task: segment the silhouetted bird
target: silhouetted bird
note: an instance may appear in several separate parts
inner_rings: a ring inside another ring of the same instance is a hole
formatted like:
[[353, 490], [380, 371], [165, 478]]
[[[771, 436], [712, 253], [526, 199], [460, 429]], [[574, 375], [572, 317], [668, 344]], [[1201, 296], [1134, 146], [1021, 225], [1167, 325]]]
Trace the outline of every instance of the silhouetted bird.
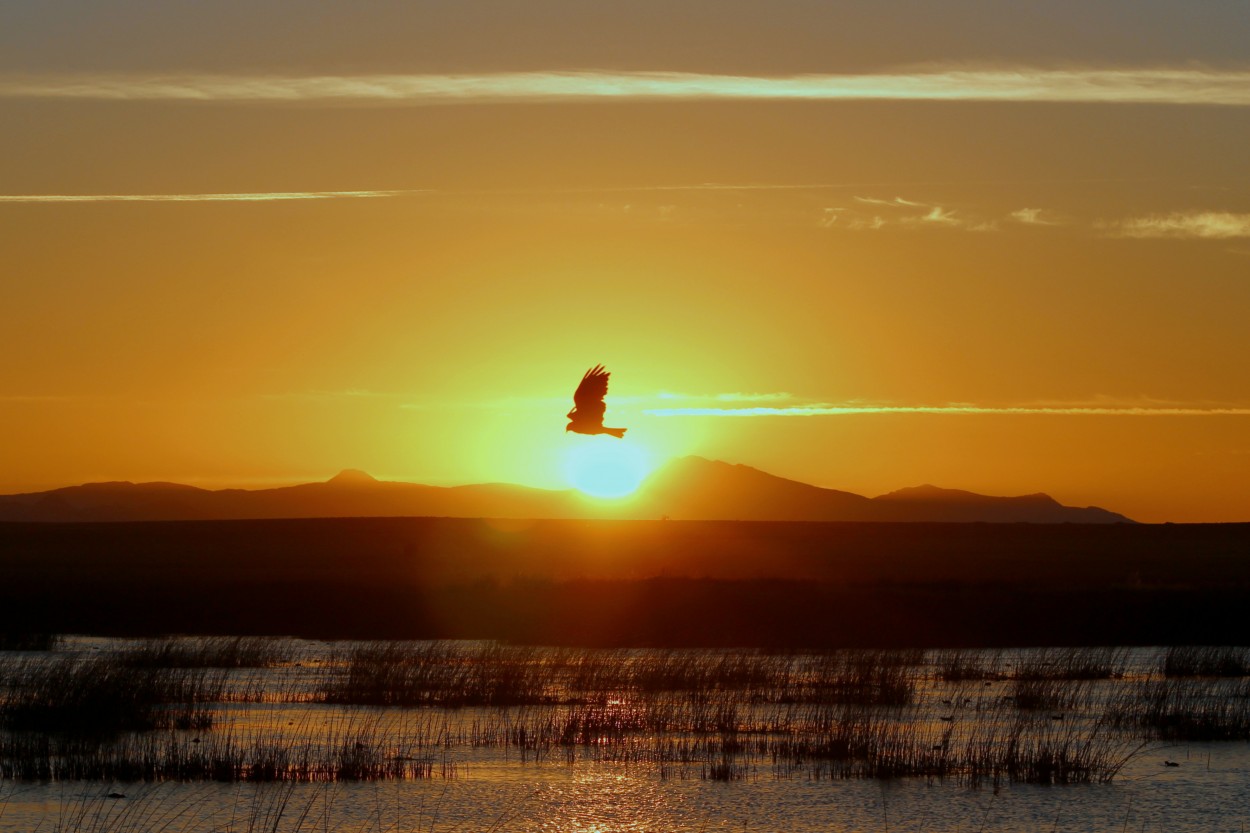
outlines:
[[606, 407], [604, 400], [607, 392], [610, 373], [604, 370], [603, 365], [596, 365], [584, 375], [574, 395], [575, 407], [566, 415], [570, 421], [565, 430], [590, 435], [606, 433], [618, 438], [622, 438], [627, 429], [604, 427], [603, 420]]

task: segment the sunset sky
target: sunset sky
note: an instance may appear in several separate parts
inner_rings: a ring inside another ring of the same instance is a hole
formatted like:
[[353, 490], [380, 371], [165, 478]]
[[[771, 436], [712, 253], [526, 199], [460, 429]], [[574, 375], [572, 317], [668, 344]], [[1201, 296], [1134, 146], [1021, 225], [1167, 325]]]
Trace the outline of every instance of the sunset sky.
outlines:
[[1045, 491], [1066, 504], [1103, 506], [1144, 521], [1250, 521], [1250, 4], [1234, 2], [771, 2], [417, 2], [4, 0], [0, 19], [0, 493], [103, 480], [169, 480], [211, 487], [272, 485], [322, 479], [351, 466], [380, 478], [442, 484], [500, 481], [566, 489], [572, 450], [617, 440], [564, 434], [565, 415], [581, 373], [598, 362], [612, 372], [607, 419], [651, 465], [684, 453], [742, 463], [805, 482], [872, 495], [923, 482], [999, 495]]

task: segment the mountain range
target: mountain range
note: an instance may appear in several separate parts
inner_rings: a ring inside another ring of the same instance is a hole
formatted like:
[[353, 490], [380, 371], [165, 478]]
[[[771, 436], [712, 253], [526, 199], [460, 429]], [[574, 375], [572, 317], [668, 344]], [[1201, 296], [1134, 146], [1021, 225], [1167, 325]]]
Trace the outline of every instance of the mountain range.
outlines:
[[693, 520], [1050, 523], [1133, 523], [1125, 516], [1096, 507], [1067, 507], [1042, 493], [1013, 497], [996, 497], [926, 485], [903, 489], [873, 498], [785, 479], [751, 467], [693, 457], [675, 459], [653, 472], [628, 500], [608, 501], [590, 499], [575, 491], [547, 490], [508, 484], [485, 484], [448, 487], [380, 481], [361, 471], [346, 470], [327, 481], [256, 490], [233, 489], [211, 490], [172, 483], [104, 482], [0, 497], [0, 521], [54, 522], [208, 520], [278, 518], [415, 516], [505, 518], [663, 518]]

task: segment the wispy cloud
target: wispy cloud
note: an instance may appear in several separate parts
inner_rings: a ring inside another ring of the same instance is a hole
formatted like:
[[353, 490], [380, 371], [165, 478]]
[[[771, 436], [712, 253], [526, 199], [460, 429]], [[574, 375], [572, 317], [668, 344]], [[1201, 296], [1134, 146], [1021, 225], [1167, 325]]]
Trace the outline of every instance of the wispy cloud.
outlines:
[[157, 101], [286, 102], [363, 102], [415, 104], [461, 101], [629, 100], [646, 99], [879, 100], [1086, 102], [1250, 106], [1250, 72], [1190, 69], [1043, 69], [1029, 66], [985, 69], [934, 69], [851, 75], [738, 76], [668, 72], [618, 72], [596, 71], [333, 76], [223, 75], [101, 75], [11, 76], [0, 80], [0, 97]]
[[1179, 238], [1224, 239], [1250, 237], [1250, 213], [1204, 212], [1189, 212], [1131, 218], [1116, 222], [1109, 227], [1113, 232], [1123, 236], [1137, 238]]
[[104, 202], [262, 202], [271, 201], [379, 198], [430, 192], [419, 190], [372, 190], [368, 191], [315, 191], [169, 194], [81, 194], [77, 195], [53, 194], [0, 195], [0, 202], [19, 203], [81, 203]]
[[928, 212], [918, 219], [920, 222], [951, 226], [964, 225], [963, 221], [959, 219], [951, 212], [939, 206], [935, 206]]
[[652, 398], [667, 401], [722, 402], [775, 402], [791, 400], [795, 398], [790, 392], [729, 392], [710, 394], [699, 394], [679, 393], [664, 391]]
[[854, 196], [855, 201], [862, 203], [881, 206], [894, 207], [927, 207], [925, 203], [917, 202], [898, 197], [891, 199], [883, 199], [868, 197]]
[[1051, 217], [1049, 213], [1039, 208], [1023, 208], [1008, 214], [1009, 218], [1021, 224], [1028, 225], [1038, 225], [1043, 226], [1058, 225], [1059, 221]]
[[994, 230], [998, 227], [993, 221], [958, 214], [953, 210], [936, 204], [919, 202], [898, 197], [887, 199], [855, 196], [853, 200], [862, 204], [891, 209], [888, 213], [870, 215], [847, 209], [824, 209], [817, 222], [821, 227], [832, 228], [834, 223], [830, 216], [831, 210], [845, 211], [846, 220], [838, 227], [856, 231], [874, 231], [889, 227], [913, 228], [942, 228], [981, 232]]
[[814, 404], [791, 407], [749, 407], [737, 408], [703, 407], [649, 409], [643, 412], [649, 415], [664, 417], [697, 416], [702, 417], [799, 417], [883, 414], [948, 415], [1135, 416], [1250, 416], [1250, 407], [1162, 407], [1048, 406], [1015, 406], [999, 407], [959, 404], [931, 406], [842, 405]]

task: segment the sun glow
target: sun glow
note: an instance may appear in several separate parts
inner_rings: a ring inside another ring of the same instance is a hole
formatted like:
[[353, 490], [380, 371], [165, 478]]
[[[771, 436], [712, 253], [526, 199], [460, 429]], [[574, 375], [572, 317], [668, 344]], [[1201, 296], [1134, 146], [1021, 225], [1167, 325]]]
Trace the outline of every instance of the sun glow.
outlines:
[[572, 446], [565, 455], [565, 473], [568, 483], [583, 494], [598, 498], [619, 498], [633, 493], [654, 467], [650, 454], [643, 448], [627, 439], [621, 440], [604, 436], [588, 437], [569, 437]]

